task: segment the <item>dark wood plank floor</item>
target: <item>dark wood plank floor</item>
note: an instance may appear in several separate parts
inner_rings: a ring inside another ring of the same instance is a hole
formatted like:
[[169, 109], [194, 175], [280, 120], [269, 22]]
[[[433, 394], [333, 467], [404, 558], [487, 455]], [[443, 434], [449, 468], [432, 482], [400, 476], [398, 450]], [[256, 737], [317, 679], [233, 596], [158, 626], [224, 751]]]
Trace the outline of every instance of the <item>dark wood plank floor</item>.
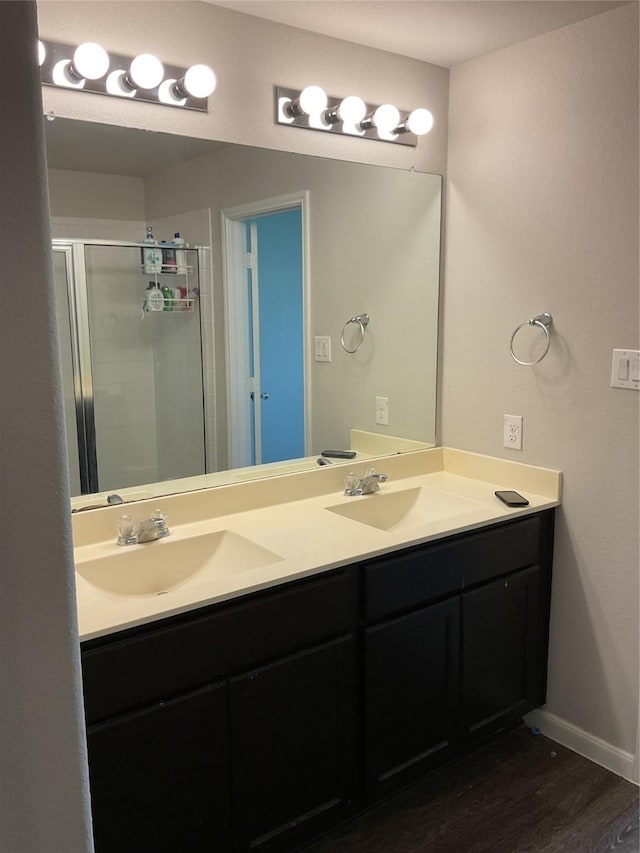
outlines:
[[304, 853], [458, 853], [619, 853], [638, 853], [640, 849], [639, 822], [639, 788], [546, 738], [521, 727], [393, 797], [374, 810], [339, 828], [327, 837], [304, 848]]

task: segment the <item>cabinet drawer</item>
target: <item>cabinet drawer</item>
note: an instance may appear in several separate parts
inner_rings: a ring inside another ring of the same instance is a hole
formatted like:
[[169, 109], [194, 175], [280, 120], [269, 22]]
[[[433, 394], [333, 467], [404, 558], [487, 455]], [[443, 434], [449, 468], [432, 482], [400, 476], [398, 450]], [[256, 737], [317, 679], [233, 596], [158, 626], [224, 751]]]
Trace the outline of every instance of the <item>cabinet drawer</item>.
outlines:
[[489, 531], [476, 534], [460, 545], [461, 549], [460, 557], [463, 562], [463, 583], [466, 588], [502, 575], [537, 564], [540, 560], [540, 517], [532, 516], [515, 522], [499, 526]]
[[405, 551], [397, 556], [388, 557], [365, 567], [365, 617], [370, 620], [411, 608], [462, 589], [538, 562], [540, 530], [538, 516], [533, 516], [511, 523], [499, 525], [486, 530]]
[[396, 612], [416, 606], [428, 601], [460, 590], [462, 586], [462, 564], [452, 557], [452, 550], [457, 546], [451, 545], [431, 545], [418, 548], [383, 560], [365, 567], [365, 616], [368, 620], [380, 618]]
[[302, 582], [239, 601], [215, 607], [162, 625], [150, 626], [131, 636], [83, 649], [82, 658], [86, 717], [89, 724], [205, 684], [227, 674], [238, 672], [310, 644], [318, 642], [352, 629], [356, 618], [357, 602], [357, 578], [354, 572], [341, 570], [316, 579]]

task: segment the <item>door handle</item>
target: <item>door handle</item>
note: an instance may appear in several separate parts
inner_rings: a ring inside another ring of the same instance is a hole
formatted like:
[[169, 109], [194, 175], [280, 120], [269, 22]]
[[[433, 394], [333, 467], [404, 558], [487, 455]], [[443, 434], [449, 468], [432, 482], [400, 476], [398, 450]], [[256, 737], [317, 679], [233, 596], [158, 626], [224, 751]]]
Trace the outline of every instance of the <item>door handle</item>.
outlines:
[[260, 398], [264, 400], [268, 400], [269, 398], [269, 393], [261, 392], [260, 394]]

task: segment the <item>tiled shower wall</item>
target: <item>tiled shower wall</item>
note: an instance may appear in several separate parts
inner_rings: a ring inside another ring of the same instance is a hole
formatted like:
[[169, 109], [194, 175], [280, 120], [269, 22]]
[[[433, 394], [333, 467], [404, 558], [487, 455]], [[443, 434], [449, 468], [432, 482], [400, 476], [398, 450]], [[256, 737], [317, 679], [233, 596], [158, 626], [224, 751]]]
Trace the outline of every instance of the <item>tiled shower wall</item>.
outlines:
[[100, 490], [110, 490], [152, 482], [158, 478], [158, 447], [154, 373], [155, 363], [153, 327], [141, 310], [145, 281], [139, 270], [139, 255], [137, 249], [120, 247], [88, 247], [86, 251], [90, 329], [94, 390], [94, 406]]

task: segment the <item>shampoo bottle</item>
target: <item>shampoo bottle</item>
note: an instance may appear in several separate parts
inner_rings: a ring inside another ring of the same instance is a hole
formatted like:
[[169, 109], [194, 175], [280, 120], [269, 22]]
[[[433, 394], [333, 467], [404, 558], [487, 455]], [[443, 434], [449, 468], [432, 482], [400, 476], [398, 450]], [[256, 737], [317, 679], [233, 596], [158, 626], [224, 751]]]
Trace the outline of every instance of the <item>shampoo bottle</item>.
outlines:
[[[180, 274], [186, 274], [187, 270], [187, 259], [185, 250], [181, 248], [177, 248], [175, 253], [176, 259], [177, 272]], [[185, 245], [185, 240], [180, 236], [180, 232], [175, 232], [174, 237], [174, 243], [179, 247]]]
[[163, 272], [168, 273], [176, 273], [176, 250], [172, 244], [167, 247], [165, 241], [161, 241], [163, 247], [161, 251], [162, 253], [162, 258]]

